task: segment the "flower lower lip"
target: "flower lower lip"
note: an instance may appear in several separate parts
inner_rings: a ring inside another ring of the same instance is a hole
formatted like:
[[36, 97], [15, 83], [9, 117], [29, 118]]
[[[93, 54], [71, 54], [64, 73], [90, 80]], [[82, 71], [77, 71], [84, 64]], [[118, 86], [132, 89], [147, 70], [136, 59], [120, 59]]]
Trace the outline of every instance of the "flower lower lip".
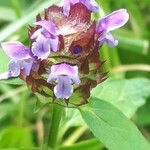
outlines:
[[55, 64], [51, 66], [50, 71], [50, 72], [47, 82], [50, 83], [54, 82], [56, 83], [54, 89], [54, 93], [56, 97], [60, 99], [60, 98], [63, 99], [67, 99], [72, 95], [73, 91], [73, 87], [74, 83], [76, 85], [80, 84], [80, 79], [78, 71], [78, 69], [77, 65], [73, 65], [68, 63], [63, 62], [61, 63]]

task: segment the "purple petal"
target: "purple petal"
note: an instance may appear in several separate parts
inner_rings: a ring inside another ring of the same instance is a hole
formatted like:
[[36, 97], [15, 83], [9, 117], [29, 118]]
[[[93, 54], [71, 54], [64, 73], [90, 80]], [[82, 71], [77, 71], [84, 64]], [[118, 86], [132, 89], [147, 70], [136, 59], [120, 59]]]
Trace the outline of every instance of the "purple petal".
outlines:
[[62, 75], [66, 76], [69, 76], [72, 81], [72, 83], [78, 84], [80, 83], [80, 79], [78, 73], [78, 68], [77, 66], [73, 66], [65, 63], [60, 63], [62, 64], [54, 65], [51, 67], [51, 72], [48, 78], [47, 82], [53, 81], [54, 80], [59, 76], [64, 76]]
[[[75, 4], [80, 2], [82, 0], [70, 0], [70, 2], [70, 3], [74, 5]], [[69, 1], [69, 0], [68, 0], [68, 1]]]
[[58, 49], [59, 38], [57, 37], [56, 36], [53, 40], [52, 37], [50, 40], [51, 48], [55, 53]]
[[48, 78], [47, 82], [52, 82], [56, 80], [59, 76], [69, 76], [72, 81], [72, 83], [78, 84], [80, 83], [80, 79], [78, 73], [78, 67], [76, 66], [72, 66], [68, 64], [64, 63], [60, 63], [62, 64], [54, 65], [51, 67], [51, 72]]
[[69, 1], [66, 1], [65, 5], [64, 3], [63, 6], [63, 11], [64, 15], [69, 16], [70, 9], [70, 5]]
[[20, 75], [20, 62], [22, 61], [17, 61], [11, 60], [8, 65], [9, 78], [10, 77], [16, 77]]
[[73, 83], [76, 84], [80, 84], [80, 79], [79, 75], [73, 75], [75, 76], [70, 76], [70, 78], [71, 78]]
[[40, 66], [40, 62], [38, 61], [33, 61], [32, 70], [36, 72], [38, 72]]
[[21, 43], [17, 41], [12, 41], [14, 42], [4, 42], [1, 44], [3, 49], [8, 56], [13, 59], [18, 60], [26, 59], [30, 58], [29, 52], [30, 52], [28, 48], [27, 48]]
[[54, 64], [51, 68], [51, 72], [48, 78], [47, 82], [52, 83], [54, 82], [55, 85], [55, 83], [57, 84], [54, 88], [54, 93], [57, 98], [67, 99], [72, 95], [73, 91], [73, 84], [78, 84], [80, 83], [80, 79], [78, 73], [78, 68], [77, 66], [73, 66], [69, 64], [63, 63], [55, 65]]
[[36, 30], [31, 37], [32, 41], [33, 40], [39, 37], [41, 34], [47, 38], [50, 38], [54, 36], [45, 29], [41, 28], [37, 30]]
[[51, 38], [52, 37], [52, 33], [51, 35], [47, 30], [43, 29], [42, 28], [41, 34], [42, 34], [47, 38]]
[[39, 25], [43, 27], [42, 28], [46, 29], [48, 32], [54, 35], [58, 35], [58, 32], [56, 27], [54, 23], [50, 21], [44, 20], [41, 21], [37, 22], [36, 21], [35, 25]]
[[107, 34], [105, 38], [105, 42], [111, 47], [117, 46], [118, 44], [118, 40], [114, 39], [114, 38], [111, 34]]
[[47, 80], [48, 83], [51, 83], [57, 80], [57, 76], [52, 74], [50, 74]]
[[98, 12], [99, 10], [99, 6], [96, 2], [95, 0], [80, 0], [81, 2], [82, 3], [90, 10], [93, 12]]
[[79, 2], [79, 0], [62, 0], [61, 4], [62, 3], [61, 5], [63, 6], [63, 11], [64, 15], [69, 16], [69, 15], [71, 4], [75, 4]]
[[65, 76], [59, 76], [57, 80], [57, 84], [54, 88], [54, 92], [55, 96], [59, 99], [67, 99], [72, 95], [73, 91], [73, 87], [71, 83], [71, 79], [69, 77]]
[[65, 63], [60, 63], [62, 64], [54, 65], [51, 67], [51, 74], [54, 75], [58, 76], [61, 75], [73, 76], [78, 75], [78, 67], [77, 66], [73, 66]]
[[26, 76], [29, 76], [32, 68], [33, 62], [33, 60], [31, 59], [27, 59], [29, 60], [25, 60], [20, 63], [20, 68], [23, 69], [24, 72]]
[[113, 12], [109, 15], [99, 20], [98, 24], [97, 29], [99, 32], [105, 30], [106, 30], [107, 33], [110, 31], [114, 30], [123, 26], [124, 25], [125, 25], [129, 18], [129, 14], [128, 14], [126, 9], [121, 9]]
[[33, 40], [37, 38], [39, 37], [37, 36], [40, 36], [42, 31], [44, 30], [42, 28], [37, 30], [32, 34], [31, 39]]
[[66, 16], [69, 16], [70, 8], [70, 6], [76, 4], [76, 3], [80, 3], [84, 4], [87, 8], [93, 12], [97, 12], [99, 10], [99, 6], [96, 2], [95, 0], [63, 0], [62, 4], [63, 8], [63, 11]]
[[109, 47], [113, 47], [118, 45], [118, 40], [117, 40], [109, 33], [107, 34], [102, 38], [101, 37], [97, 40], [99, 40], [99, 45], [102, 45], [105, 41], [107, 43]]
[[20, 60], [14, 61], [16, 60], [11, 60], [8, 64], [8, 72], [7, 72], [0, 74], [0, 80], [5, 79], [7, 79], [11, 77], [18, 77], [20, 75], [20, 71], [22, 68], [26, 76], [27, 74], [27, 77], [30, 73], [32, 67], [33, 61], [32, 59], [28, 59], [26, 60]]
[[44, 59], [48, 58], [48, 55], [49, 57], [51, 47], [50, 46], [50, 39], [49, 39], [45, 37], [41, 34], [32, 45], [32, 51], [33, 55], [38, 57], [38, 59]]

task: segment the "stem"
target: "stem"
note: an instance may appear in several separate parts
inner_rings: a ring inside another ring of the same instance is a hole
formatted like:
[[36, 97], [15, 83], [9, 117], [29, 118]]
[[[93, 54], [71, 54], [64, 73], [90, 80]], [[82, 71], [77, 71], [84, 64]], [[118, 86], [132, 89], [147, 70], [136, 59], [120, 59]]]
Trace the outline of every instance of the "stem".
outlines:
[[100, 55], [101, 53], [101, 59], [105, 61], [106, 59], [106, 62], [103, 68], [104, 68], [104, 71], [107, 72], [112, 69], [110, 68], [112, 67], [111, 64], [109, 54], [109, 50], [104, 44], [102, 48]]
[[67, 138], [63, 143], [64, 146], [66, 146], [74, 144], [81, 136], [87, 129], [87, 126], [84, 125], [84, 126], [79, 127], [76, 131], [72, 133], [72, 135]]
[[[121, 65], [121, 63], [117, 49], [113, 48], [115, 49], [113, 49], [109, 51], [109, 56], [110, 54], [109, 58], [111, 58], [111, 64], [112, 68], [111, 69], [114, 67]], [[124, 78], [125, 76], [125, 74], [123, 73], [119, 73], [121, 74], [115, 74], [114, 77], [119, 78]]]
[[45, 131], [49, 133], [48, 134], [47, 136], [48, 136], [45, 142], [46, 142], [46, 146], [45, 144], [43, 149], [46, 150], [48, 150], [49, 147], [54, 150], [55, 148], [56, 150], [57, 143], [57, 139], [59, 127], [60, 122], [63, 111], [63, 107], [60, 106], [56, 104], [52, 104], [51, 107], [52, 105], [52, 115], [53, 116], [49, 115], [51, 117], [50, 121], [51, 120], [49, 124], [49, 131]]
[[130, 65], [123, 65], [116, 67], [115, 67], [111, 70], [111, 74], [126, 72], [131, 71], [141, 71], [150, 72], [150, 65], [146, 64], [130, 64], [132, 65], [128, 64]]
[[23, 126], [23, 120], [24, 116], [23, 118], [24, 114], [25, 102], [25, 98], [23, 94], [23, 98], [20, 100], [19, 105], [19, 125], [22, 126]]

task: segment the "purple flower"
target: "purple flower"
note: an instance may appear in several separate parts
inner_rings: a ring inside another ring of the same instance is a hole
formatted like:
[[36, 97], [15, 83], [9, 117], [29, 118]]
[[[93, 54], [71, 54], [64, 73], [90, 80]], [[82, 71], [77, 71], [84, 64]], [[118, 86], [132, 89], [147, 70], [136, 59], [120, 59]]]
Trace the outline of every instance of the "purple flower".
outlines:
[[[30, 48], [26, 48], [23, 44], [17, 41], [11, 42], [6, 42], [2, 43], [2, 47], [5, 52], [11, 59], [8, 65], [8, 71], [0, 74], [0, 79], [6, 79], [10, 77], [17, 77], [17, 76], [26, 82], [33, 92], [36, 92], [44, 96], [49, 97], [54, 100], [54, 94], [57, 99], [71, 100], [71, 103], [75, 105], [79, 105], [87, 103], [90, 96], [90, 90], [100, 83], [106, 79], [106, 73], [101, 72], [101, 68], [104, 63], [100, 58], [99, 47], [105, 42], [110, 46], [118, 45], [118, 41], [114, 39], [110, 32], [124, 25], [128, 20], [129, 16], [126, 10], [122, 9], [115, 11], [109, 15], [97, 21], [91, 19], [91, 13], [98, 11], [99, 7], [95, 0], [62, 0], [62, 4], [61, 7], [54, 5], [49, 7], [45, 9], [44, 16], [38, 15], [36, 16], [36, 20], [35, 27], [29, 26], [29, 31], [28, 29], [30, 44]], [[70, 97], [74, 92], [79, 98], [79, 103], [75, 100], [74, 104], [74, 96]], [[48, 88], [50, 90], [44, 90]]]
[[70, 15], [69, 14], [71, 5], [73, 5], [77, 3], [81, 3], [85, 5], [89, 10], [93, 12], [97, 12], [99, 9], [99, 5], [94, 1], [96, 0], [62, 0], [63, 11], [66, 16]]
[[51, 83], [55, 82], [56, 84], [56, 86], [54, 88], [54, 93], [57, 98], [67, 99], [72, 95], [73, 91], [73, 84], [78, 84], [80, 83], [80, 79], [78, 73], [78, 68], [77, 66], [73, 66], [69, 64], [65, 63], [60, 63], [62, 64], [53, 65], [51, 68], [51, 72], [48, 78], [47, 82]]
[[118, 43], [118, 41], [114, 39], [112, 35], [111, 36], [110, 31], [114, 30], [123, 26], [124, 25], [125, 25], [129, 18], [129, 14], [128, 14], [126, 9], [121, 9], [113, 12], [109, 15], [99, 20], [97, 26], [97, 31], [99, 32], [103, 32], [103, 35], [99, 38], [100, 44], [101, 45], [105, 42], [111, 47], [116, 46]]
[[14, 42], [4, 42], [1, 44], [4, 51], [11, 59], [9, 63], [8, 64], [8, 71], [4, 73], [0, 74], [0, 79], [6, 79], [10, 77], [16, 77], [20, 75], [20, 70], [23, 70], [24, 74], [27, 76], [29, 75], [33, 64], [33, 60], [30, 55], [29, 52], [30, 52], [28, 48], [27, 48], [21, 43], [17, 41], [12, 41]]
[[37, 22], [34, 24], [39, 26], [43, 27], [35, 31], [31, 37], [32, 40], [35, 40], [35, 42], [33, 42], [32, 47], [32, 51], [33, 55], [39, 57], [37, 58], [42, 60], [48, 58], [52, 49], [54, 52], [58, 50], [58, 41], [59, 43], [58, 33], [56, 27], [53, 22], [44, 20], [42, 21]]

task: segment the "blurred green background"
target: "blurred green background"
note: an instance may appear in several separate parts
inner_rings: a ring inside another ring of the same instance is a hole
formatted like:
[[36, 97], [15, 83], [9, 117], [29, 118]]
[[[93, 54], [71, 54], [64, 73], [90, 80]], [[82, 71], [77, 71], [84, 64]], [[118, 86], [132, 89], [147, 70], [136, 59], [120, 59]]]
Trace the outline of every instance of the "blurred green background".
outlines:
[[[113, 32], [113, 34], [119, 41], [119, 45], [115, 48], [110, 48], [105, 45], [102, 47], [100, 56], [103, 60], [107, 60], [104, 66], [104, 71], [109, 71], [109, 78], [124, 78], [145, 77], [150, 79], [150, 28], [150, 0], [97, 0], [101, 7], [100, 14], [102, 16], [108, 14], [113, 11], [120, 8], [126, 8], [130, 15], [130, 20], [126, 26], [118, 30]], [[12, 80], [16, 85], [5, 84], [4, 82], [0, 82], [0, 150], [3, 148], [9, 148], [13, 150], [12, 148], [23, 148], [26, 150], [31, 147], [39, 147], [42, 145], [44, 136], [44, 127], [49, 121], [49, 115], [52, 115], [48, 105], [44, 106], [38, 102], [36, 96], [29, 91], [25, 85], [17, 85], [17, 81]], [[18, 40], [27, 45], [29, 44], [27, 28], [29, 24], [31, 25], [35, 21], [35, 17], [38, 12], [41, 12], [51, 4], [60, 2], [58, 0], [0, 0], [0, 41]], [[71, 109], [67, 109], [63, 119], [59, 133], [58, 143], [62, 146], [60, 149], [65, 150], [65, 146], [88, 139], [88, 142], [91, 142], [91, 150], [95, 150], [100, 149], [100, 147], [104, 148], [93, 136], [81, 119], [78, 111]], [[148, 99], [146, 103], [141, 107], [138, 110], [132, 119], [137, 125], [147, 139], [150, 141], [150, 99]], [[8, 59], [0, 48], [1, 51], [0, 56], [0, 71], [6, 71], [7, 65], [2, 62]], [[74, 149], [78, 150], [82, 149], [82, 142], [76, 145]], [[99, 14], [97, 14], [92, 18], [98, 18]], [[41, 110], [39, 106], [41, 106]]]

